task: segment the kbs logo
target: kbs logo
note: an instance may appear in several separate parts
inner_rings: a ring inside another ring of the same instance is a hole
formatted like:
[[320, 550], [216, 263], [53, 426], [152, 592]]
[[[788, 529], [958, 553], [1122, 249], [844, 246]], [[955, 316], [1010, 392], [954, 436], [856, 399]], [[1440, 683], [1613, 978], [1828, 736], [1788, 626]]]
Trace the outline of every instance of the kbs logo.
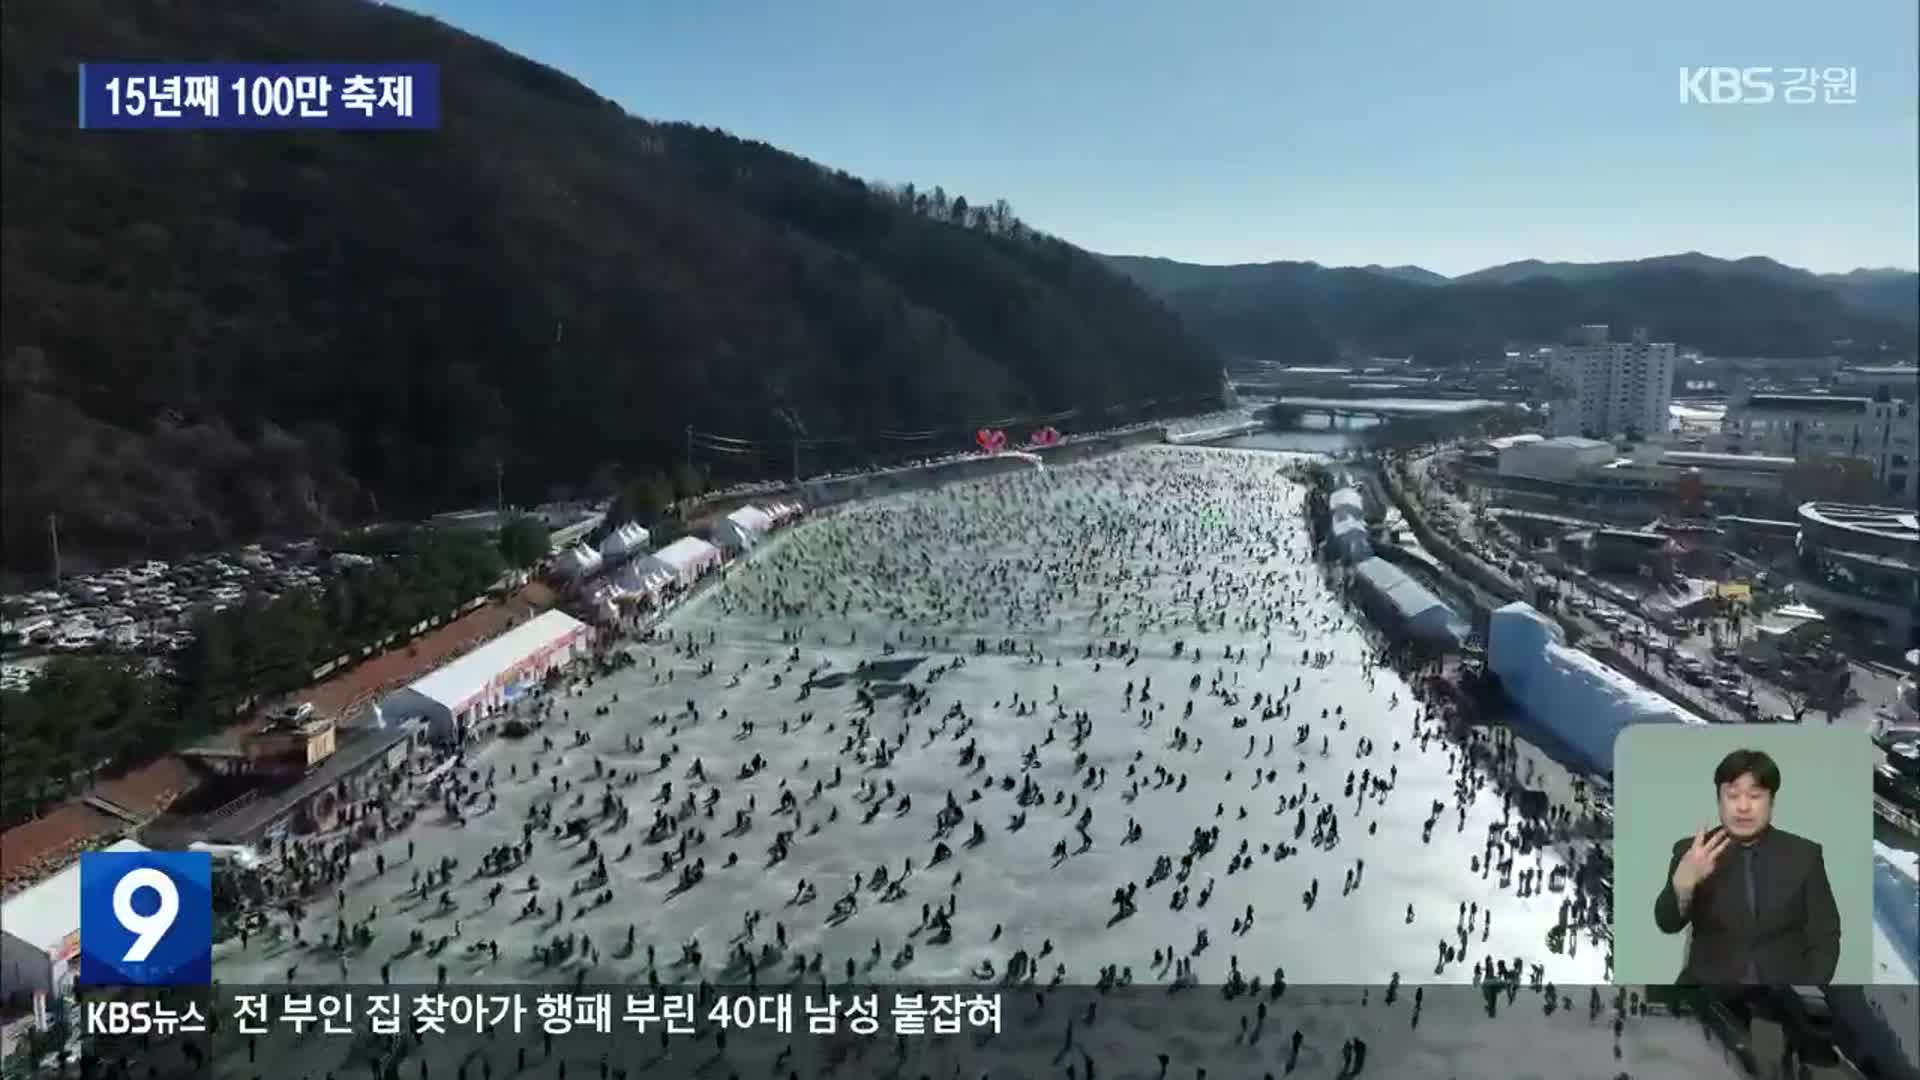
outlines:
[[127, 985], [146, 986], [201, 985], [211, 982], [211, 856], [203, 852], [100, 852], [81, 855], [81, 929], [79, 982], [85, 985]]
[[1822, 101], [1827, 104], [1853, 104], [1857, 99], [1858, 77], [1855, 68], [1683, 67], [1679, 71], [1679, 91], [1681, 104], [1763, 105], [1778, 101], [1798, 105]]
[[1682, 67], [1680, 71], [1680, 99], [1683, 104], [1765, 104], [1773, 101], [1776, 93], [1772, 77], [1773, 69], [1769, 67], [1735, 68], [1731, 67]]
[[207, 1029], [204, 1017], [193, 1002], [187, 1002], [184, 1009], [177, 1011], [155, 1001], [104, 1001], [92, 1000], [85, 1003], [86, 1033], [97, 1036], [119, 1036], [156, 1034], [169, 1036], [180, 1032], [205, 1033]]

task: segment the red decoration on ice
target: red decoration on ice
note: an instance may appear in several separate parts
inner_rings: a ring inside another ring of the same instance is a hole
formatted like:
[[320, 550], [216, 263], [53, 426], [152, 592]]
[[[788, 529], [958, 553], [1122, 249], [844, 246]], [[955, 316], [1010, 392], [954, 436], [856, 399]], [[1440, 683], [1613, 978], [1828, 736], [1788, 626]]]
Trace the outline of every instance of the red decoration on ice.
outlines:
[[976, 433], [976, 441], [983, 451], [990, 454], [1002, 451], [1006, 447], [1007, 439], [1005, 431], [983, 428]]
[[1030, 445], [1037, 447], [1052, 447], [1059, 443], [1061, 436], [1057, 429], [1049, 425], [1038, 429], [1031, 434]]

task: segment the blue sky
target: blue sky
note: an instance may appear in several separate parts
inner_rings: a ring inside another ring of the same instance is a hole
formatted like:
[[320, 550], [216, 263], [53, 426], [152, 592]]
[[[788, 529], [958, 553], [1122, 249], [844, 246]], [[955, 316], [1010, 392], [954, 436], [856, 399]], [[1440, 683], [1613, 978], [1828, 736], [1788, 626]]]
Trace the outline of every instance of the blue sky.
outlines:
[[[940, 5], [901, 0], [410, 0], [405, 4], [567, 72], [641, 116], [714, 125], [873, 179], [938, 184], [973, 201], [1006, 198], [1026, 221], [1093, 250], [1219, 263], [1296, 259], [1332, 264], [1413, 263], [1449, 274], [1522, 258], [1589, 261], [1697, 250], [1728, 257], [1760, 253], [1819, 271], [1917, 263], [1920, 5], [1911, 0], [1263, 0], [1035, 0]], [[1681, 105], [1680, 66], [1852, 67], [1859, 75], [1856, 105]]]

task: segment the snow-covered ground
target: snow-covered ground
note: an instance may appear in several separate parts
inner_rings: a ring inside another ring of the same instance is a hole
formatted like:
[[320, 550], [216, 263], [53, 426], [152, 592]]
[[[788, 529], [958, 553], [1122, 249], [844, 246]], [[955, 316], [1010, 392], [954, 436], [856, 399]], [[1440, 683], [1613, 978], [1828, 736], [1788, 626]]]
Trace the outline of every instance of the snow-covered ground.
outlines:
[[1920, 911], [1920, 853], [1875, 839], [1875, 899], [1876, 913], [1875, 942], [1876, 982], [1913, 985], [1920, 980]]
[[1877, 838], [1875, 844], [1875, 980], [1882, 988], [1870, 996], [1899, 1040], [1908, 1062], [1920, 1062], [1920, 928], [1920, 857], [1909, 842], [1901, 847]]
[[[1278, 1070], [1286, 1052], [1275, 1026], [1305, 1029], [1313, 1075], [1331, 1075], [1345, 1036], [1369, 1038], [1373, 1076], [1724, 1076], [1723, 1054], [1691, 1025], [1631, 1015], [1617, 1055], [1608, 1013], [1589, 1021], [1584, 985], [1605, 982], [1605, 943], [1579, 932], [1561, 952], [1547, 945], [1567, 895], [1544, 887], [1522, 896], [1521, 871], [1551, 872], [1560, 856], [1516, 849], [1492, 791], [1459, 784], [1459, 754], [1440, 738], [1420, 739], [1412, 692], [1390, 671], [1365, 668], [1366, 639], [1309, 562], [1300, 498], [1272, 453], [1153, 448], [865, 503], [774, 538], [744, 567], [670, 616], [671, 641], [633, 648], [639, 662], [564, 701], [568, 716], [528, 739], [485, 744], [467, 764], [493, 780], [498, 806], [455, 827], [430, 807], [409, 834], [387, 840], [383, 876], [361, 855], [341, 913], [329, 899], [308, 912], [307, 941], [377, 912], [372, 947], [339, 957], [263, 935], [219, 948], [215, 976], [230, 985], [335, 982], [432, 984], [442, 963], [450, 983], [642, 983], [652, 945], [662, 983], [745, 981], [726, 958], [749, 910], [764, 913], [752, 949], [786, 938], [761, 982], [785, 983], [791, 959], [821, 953], [827, 978], [899, 983], [974, 983], [980, 964], [1003, 973], [1015, 948], [1036, 956], [1039, 976], [1085, 987], [1112, 964], [1143, 984], [1172, 982], [1165, 958], [1178, 955], [1201, 983], [1284, 974], [1290, 988], [1259, 1052], [1236, 1041], [1250, 998], [1226, 1007], [1216, 989], [1129, 994], [1092, 1039], [1108, 1075], [1154, 1076], [1149, 1044], [1239, 1070]], [[613, 789], [633, 812], [625, 828], [594, 825], [614, 901], [588, 911], [570, 889], [593, 865], [584, 843], [537, 832], [531, 858], [500, 879], [471, 879], [487, 849], [518, 842], [532, 808], [552, 803], [554, 821], [598, 811], [596, 764], [633, 782]], [[1476, 962], [1537, 964], [1578, 1006], [1547, 1017], [1533, 991], [1491, 1022], [1473, 989], [1432, 990], [1425, 1021], [1331, 985], [1470, 983]], [[705, 881], [679, 893], [644, 834], [657, 809], [676, 807], [692, 791], [703, 807], [683, 827], [704, 830]], [[1170, 907], [1178, 879], [1146, 883], [1158, 855], [1179, 866], [1197, 830], [1218, 827], [1218, 843], [1194, 860], [1185, 906]], [[411, 874], [446, 855], [457, 859], [452, 912], [408, 895]], [[1167, 1035], [1164, 1001], [1205, 999], [1218, 1027]], [[931, 867], [937, 812], [951, 792], [964, 812], [946, 863]], [[534, 944], [584, 932], [594, 946], [553, 969], [531, 959]], [[461, 934], [438, 958], [403, 952], [409, 931], [449, 935]], [[862, 662], [882, 663], [871, 715], [855, 701]], [[923, 914], [952, 900], [951, 942], [932, 943]], [[890, 903], [869, 885], [881, 865], [897, 880], [911, 859], [903, 896]], [[1015, 784], [1027, 781], [1043, 793], [1017, 832]], [[1115, 889], [1138, 884], [1137, 913], [1116, 920]], [[858, 873], [864, 879], [850, 918], [828, 919]], [[1514, 859], [1510, 879], [1483, 859], [1494, 840]], [[1338, 820], [1338, 842], [1313, 843], [1315, 816]], [[1254, 695], [1282, 695], [1290, 713], [1265, 719]], [[1062, 1042], [1059, 1008], [1028, 1040]], [[696, 938], [705, 954], [699, 969], [670, 966]], [[775, 830], [794, 830], [789, 856], [769, 862]], [[520, 919], [535, 874], [544, 914]], [[773, 813], [784, 788], [799, 798], [798, 817]], [[498, 942], [498, 962], [466, 950], [477, 941]], [[1091, 727], [1076, 748], [1073, 716], [1083, 711]], [[497, 880], [506, 892], [491, 908], [482, 893]], [[828, 681], [801, 699], [809, 670]], [[790, 904], [803, 879], [818, 899]], [[1010, 1035], [993, 1052], [1023, 1052]], [[871, 789], [882, 809], [866, 824]], [[1139, 650], [1107, 656], [1109, 641]], [[926, 694], [910, 706], [902, 683]]]

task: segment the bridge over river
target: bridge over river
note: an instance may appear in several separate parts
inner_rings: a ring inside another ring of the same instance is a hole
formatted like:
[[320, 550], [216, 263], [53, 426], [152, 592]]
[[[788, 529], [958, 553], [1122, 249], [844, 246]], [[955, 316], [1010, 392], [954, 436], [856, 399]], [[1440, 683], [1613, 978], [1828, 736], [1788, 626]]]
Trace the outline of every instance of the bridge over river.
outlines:
[[1506, 407], [1508, 403], [1482, 398], [1417, 398], [1395, 397], [1355, 398], [1300, 396], [1282, 396], [1277, 399], [1278, 404], [1299, 410], [1305, 415], [1325, 415], [1336, 425], [1357, 418], [1383, 420], [1396, 418], [1458, 415]]

